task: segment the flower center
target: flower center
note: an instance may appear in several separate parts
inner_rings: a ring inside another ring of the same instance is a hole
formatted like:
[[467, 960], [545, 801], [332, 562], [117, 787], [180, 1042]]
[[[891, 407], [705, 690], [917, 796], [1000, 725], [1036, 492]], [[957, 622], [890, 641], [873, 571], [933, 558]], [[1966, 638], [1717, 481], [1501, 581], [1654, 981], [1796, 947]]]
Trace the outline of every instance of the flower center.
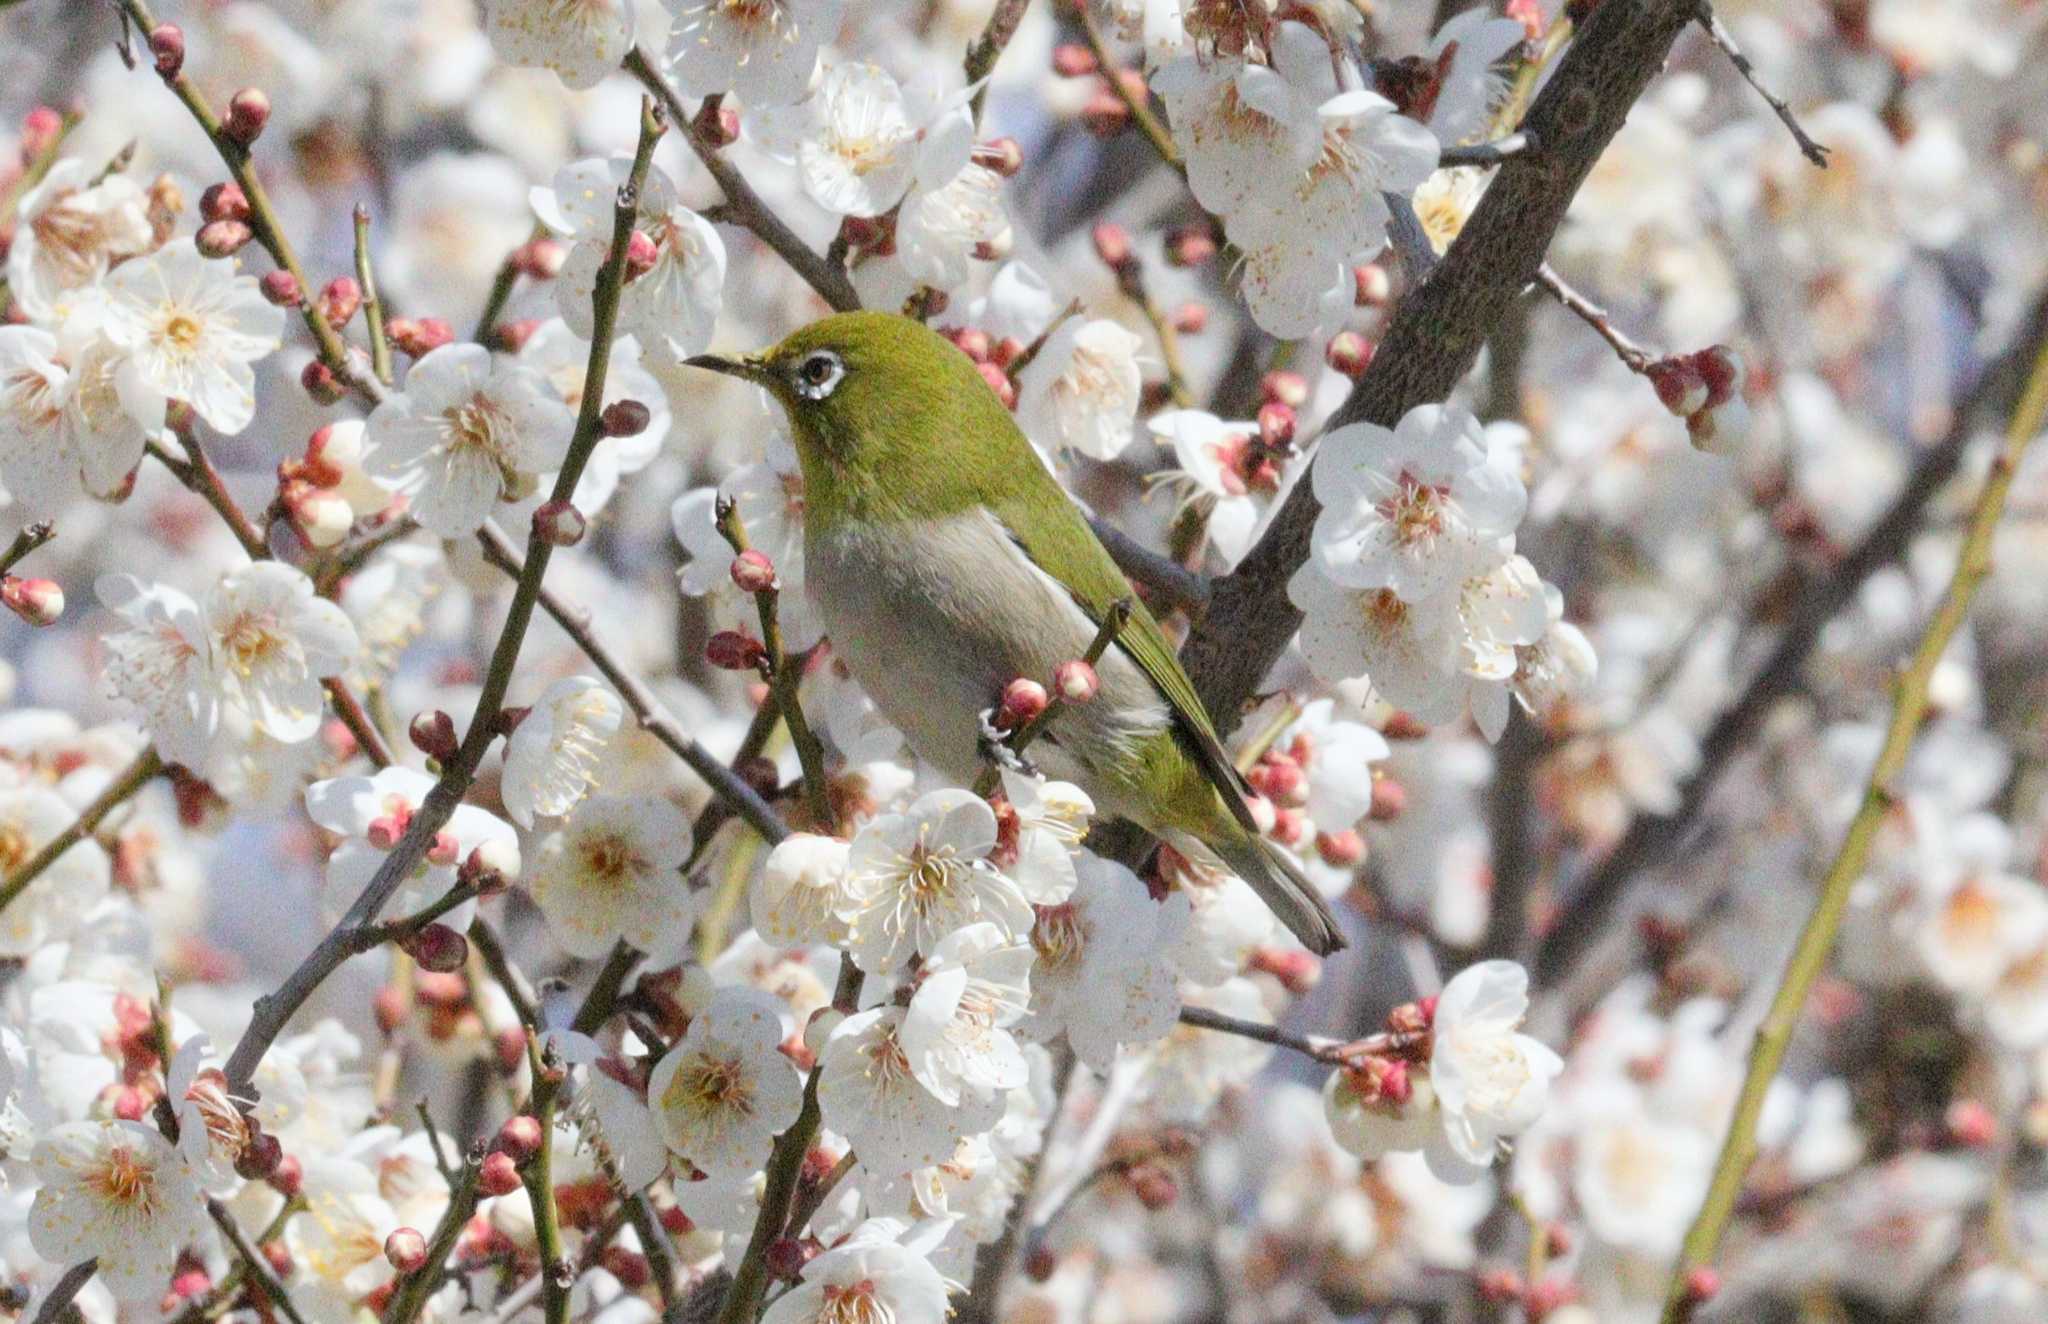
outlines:
[[39, 213], [29, 225], [38, 243], [38, 256], [51, 263], [60, 271], [66, 286], [82, 284], [96, 276], [99, 257], [112, 241], [111, 225], [108, 216], [89, 207], [74, 205], [76, 189], [61, 195]]
[[699, 1053], [678, 1070], [665, 1095], [664, 1102], [670, 1107], [700, 1115], [723, 1111], [751, 1114], [753, 1110], [753, 1093], [740, 1062], [733, 1058], [718, 1058]]
[[189, 352], [196, 347], [202, 335], [202, 325], [190, 315], [182, 312], [171, 315], [164, 324], [163, 337], [170, 345], [180, 351]]
[[129, 1145], [121, 1144], [111, 1149], [88, 1174], [87, 1180], [91, 1188], [106, 1202], [129, 1207], [143, 1214], [152, 1213], [157, 1194], [155, 1169]]
[[831, 1285], [824, 1288], [824, 1306], [818, 1317], [820, 1324], [894, 1324], [895, 1313], [877, 1298], [876, 1284], [869, 1278], [844, 1286]]
[[24, 368], [17, 371], [5, 381], [4, 397], [10, 410], [27, 428], [41, 429], [51, 427], [61, 418], [62, 410], [56, 399], [56, 393], [50, 380], [42, 374], [31, 369]]
[[275, 617], [267, 613], [246, 612], [237, 616], [223, 636], [222, 643], [232, 668], [240, 677], [249, 678], [258, 668], [272, 663], [290, 648], [289, 638], [279, 627]]
[[1382, 588], [1363, 595], [1361, 605], [1366, 625], [1379, 633], [1392, 633], [1404, 626], [1407, 619], [1407, 604], [1390, 589]]
[[647, 865], [630, 840], [620, 834], [610, 833], [587, 837], [582, 844], [581, 852], [586, 872], [593, 880], [610, 883], [622, 883], [631, 875], [644, 869]]
[[923, 915], [953, 890], [957, 876], [969, 864], [956, 856], [950, 847], [933, 848], [921, 840], [909, 852], [904, 879], [912, 905]]
[[1447, 522], [1448, 489], [1445, 485], [1425, 483], [1404, 470], [1397, 481], [1397, 491], [1378, 505], [1378, 513], [1393, 526], [1396, 538], [1404, 547], [1432, 541], [1443, 533]]
[[1050, 970], [1070, 969], [1079, 963], [1086, 944], [1086, 937], [1077, 906], [1069, 902], [1057, 905], [1036, 907], [1036, 916], [1031, 935], [1031, 943], [1038, 956], [1040, 965]]
[[17, 823], [0, 824], [0, 874], [10, 874], [30, 857], [33, 848], [28, 835]]

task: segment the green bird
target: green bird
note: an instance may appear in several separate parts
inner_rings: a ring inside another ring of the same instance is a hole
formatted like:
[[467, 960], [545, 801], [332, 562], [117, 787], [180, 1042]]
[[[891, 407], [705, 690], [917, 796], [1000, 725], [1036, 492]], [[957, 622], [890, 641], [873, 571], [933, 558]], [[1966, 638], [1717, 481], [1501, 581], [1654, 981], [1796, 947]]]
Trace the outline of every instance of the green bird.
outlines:
[[[889, 313], [855, 312], [826, 317], [756, 355], [694, 357], [688, 362], [757, 383], [773, 394], [788, 414], [805, 484], [805, 579], [835, 652], [918, 754], [952, 780], [970, 786], [983, 764], [984, 718], [1014, 678], [1048, 679], [1061, 663], [1084, 656], [1114, 605], [1132, 596], [1124, 575], [965, 353], [921, 323]], [[1250, 884], [1286, 927], [1318, 955], [1345, 945], [1331, 910], [1287, 853], [1262, 837], [1245, 801], [1246, 789], [1165, 634], [1141, 602], [1096, 666], [1101, 687], [1091, 702], [1067, 707], [1031, 750], [1047, 774], [1078, 784], [1109, 814], [1124, 817], [1184, 852], [1203, 847]]]

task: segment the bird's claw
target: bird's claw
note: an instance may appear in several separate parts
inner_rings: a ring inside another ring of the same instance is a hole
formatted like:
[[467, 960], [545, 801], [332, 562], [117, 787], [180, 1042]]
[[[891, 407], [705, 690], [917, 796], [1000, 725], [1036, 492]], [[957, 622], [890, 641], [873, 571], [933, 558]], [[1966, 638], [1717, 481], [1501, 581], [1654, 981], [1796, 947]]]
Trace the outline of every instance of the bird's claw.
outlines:
[[1008, 733], [997, 727], [994, 720], [996, 708], [984, 709], [979, 715], [978, 751], [983, 760], [999, 769], [1037, 779], [1039, 774], [1032, 762], [1009, 744]]

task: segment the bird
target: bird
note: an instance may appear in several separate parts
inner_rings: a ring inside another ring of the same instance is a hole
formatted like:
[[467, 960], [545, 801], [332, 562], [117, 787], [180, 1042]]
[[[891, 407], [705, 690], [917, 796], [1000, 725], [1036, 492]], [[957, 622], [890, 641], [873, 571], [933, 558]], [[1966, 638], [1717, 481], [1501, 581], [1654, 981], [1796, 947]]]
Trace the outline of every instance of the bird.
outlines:
[[1166, 635], [974, 362], [957, 345], [917, 320], [884, 311], [854, 311], [827, 315], [756, 354], [693, 356], [686, 363], [755, 383], [786, 411], [803, 478], [804, 584], [836, 655], [919, 757], [961, 786], [972, 785], [989, 757], [988, 716], [1012, 680], [1050, 677], [1063, 662], [1083, 657], [1111, 612], [1129, 613], [1096, 663], [1099, 690], [1089, 702], [1065, 706], [1029, 752], [1045, 774], [1080, 786], [1106, 814], [1125, 819], [1192, 858], [1218, 861], [1246, 882], [1287, 929], [1319, 956], [1345, 946], [1331, 908], [1285, 849], [1261, 835], [1245, 785]]

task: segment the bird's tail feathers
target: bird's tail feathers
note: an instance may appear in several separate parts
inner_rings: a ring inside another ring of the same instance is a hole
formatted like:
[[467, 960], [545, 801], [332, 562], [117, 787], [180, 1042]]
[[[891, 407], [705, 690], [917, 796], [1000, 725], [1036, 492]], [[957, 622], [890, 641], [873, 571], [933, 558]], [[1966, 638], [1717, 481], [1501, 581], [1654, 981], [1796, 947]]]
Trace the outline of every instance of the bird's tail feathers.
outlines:
[[[1331, 907], [1287, 850], [1263, 837], [1247, 832], [1233, 822], [1226, 831], [1215, 833], [1195, 854], [1210, 853], [1246, 882], [1288, 930], [1316, 955], [1325, 956], [1348, 945]], [[1176, 840], [1175, 846], [1188, 854], [1186, 845]]]

